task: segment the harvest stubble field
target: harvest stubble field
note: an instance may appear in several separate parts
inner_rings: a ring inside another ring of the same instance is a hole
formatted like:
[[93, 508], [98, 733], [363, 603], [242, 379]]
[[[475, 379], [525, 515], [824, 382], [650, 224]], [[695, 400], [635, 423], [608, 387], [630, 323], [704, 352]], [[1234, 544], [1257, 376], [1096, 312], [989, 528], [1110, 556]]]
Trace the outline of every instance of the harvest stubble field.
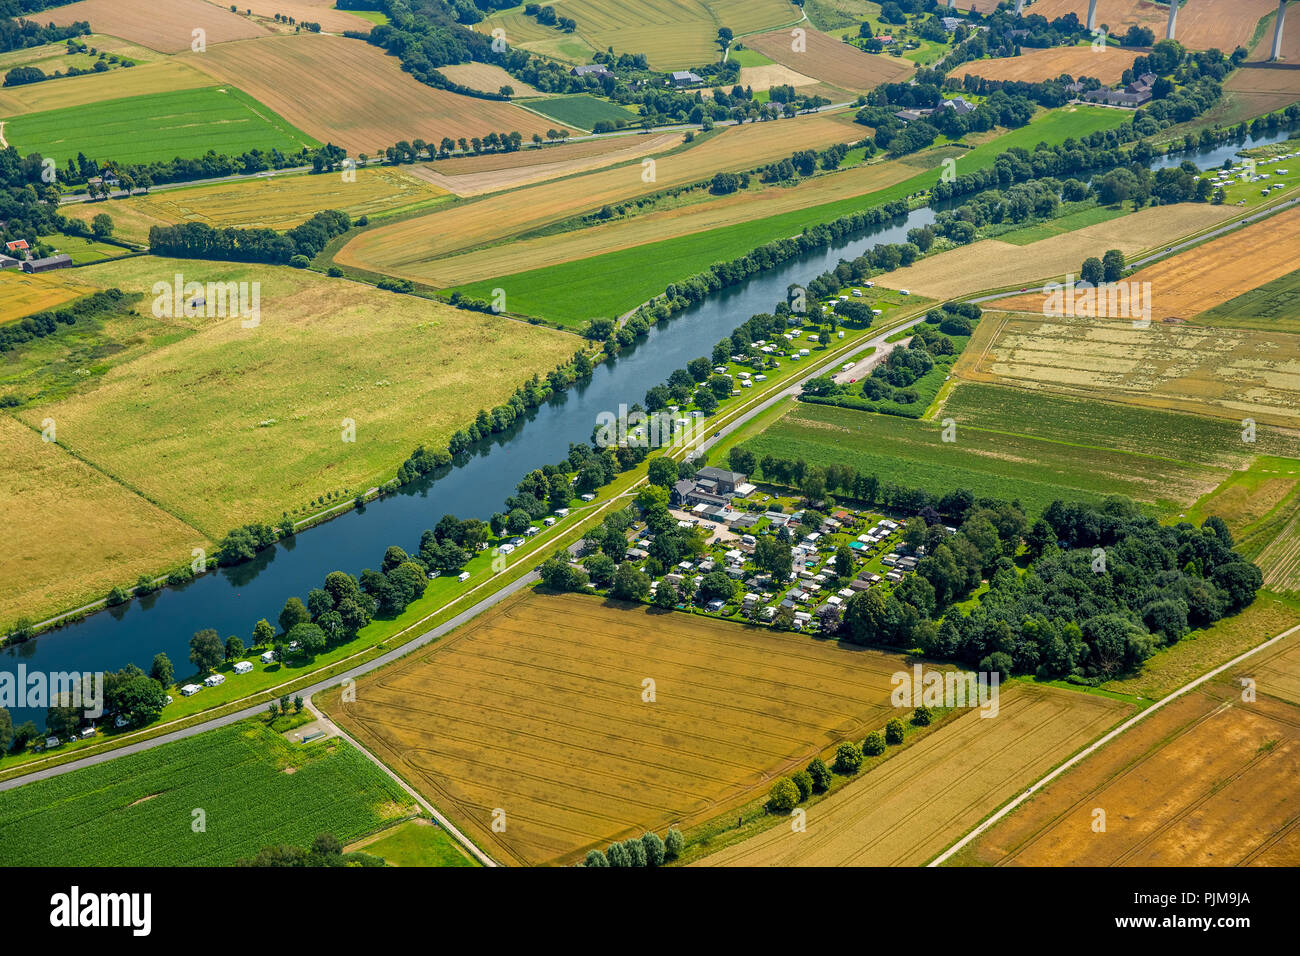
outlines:
[[[1295, 635], [1153, 714], [1056, 780], [962, 851], [954, 862], [977, 865], [1072, 866], [1294, 866], [1300, 863], [1300, 814], [1294, 801], [1294, 783], [1300, 772], [1300, 649]], [[1254, 678], [1258, 689], [1256, 701], [1244, 701], [1241, 677]], [[1105, 830], [1097, 833], [1092, 826], [1096, 808], [1105, 811]]]
[[804, 31], [802, 51], [794, 49], [796, 41], [788, 29], [765, 34], [745, 37], [743, 41], [747, 47], [756, 50], [780, 64], [804, 75], [845, 90], [864, 92], [884, 83], [903, 82], [914, 70], [915, 64], [906, 59], [868, 53], [813, 28], [806, 22], [798, 27]]
[[[515, 131], [527, 138], [557, 125], [509, 103], [464, 96], [422, 84], [401, 69], [400, 60], [363, 41], [321, 34], [301, 34], [269, 37], [217, 45], [200, 54], [186, 53], [182, 60], [226, 83], [235, 84], [290, 122], [322, 141], [343, 147], [355, 155], [363, 152], [372, 155], [400, 140], [456, 138]], [[365, 77], [365, 83], [303, 83], [302, 77], [343, 76]]]
[[[1276, 10], [1277, 4], [1272, 0], [1237, 0], [1231, 3], [1222, 2], [1182, 3], [1177, 20], [1176, 39], [1186, 47], [1199, 50], [1215, 47], [1228, 56], [1236, 47], [1248, 44], [1260, 19]], [[1150, 27], [1158, 40], [1164, 39], [1169, 13], [1168, 6], [1141, 0], [1108, 0], [1098, 8], [1097, 23], [1108, 25], [1110, 34], [1123, 34], [1131, 24]], [[1025, 12], [1043, 16], [1050, 21], [1073, 11], [1081, 24], [1087, 22], [1088, 0], [1038, 0]]]
[[97, 31], [123, 38], [160, 52], [175, 53], [190, 49], [195, 40], [193, 30], [202, 29], [206, 44], [215, 45], [234, 40], [268, 35], [267, 28], [244, 16], [231, 12], [227, 6], [198, 0], [168, 0], [164, 3], [151, 3], [140, 0], [82, 0], [74, 4], [42, 10], [37, 20], [43, 24], [68, 25], [78, 21], [89, 21]]
[[705, 858], [704, 866], [921, 866], [974, 827], [981, 819], [1077, 750], [1098, 737], [1130, 712], [1129, 706], [1109, 698], [1021, 683], [1002, 689], [997, 716], [982, 718], [977, 710], [968, 711], [807, 810], [806, 833], [779, 824], [750, 839]]
[[952, 74], [958, 78], [968, 75], [994, 80], [1033, 83], [1054, 80], [1062, 74], [1067, 74], [1074, 78], [1092, 77], [1108, 85], [1119, 82], [1124, 71], [1132, 67], [1134, 58], [1149, 51], [1141, 47], [1118, 49], [1106, 47], [1099, 51], [1088, 45], [1080, 46], [1039, 49], [1025, 49], [1019, 56], [982, 59], [969, 62], [953, 68]]
[[[522, 592], [440, 642], [358, 682], [355, 703], [341, 704], [336, 694], [317, 695], [317, 704], [419, 790], [499, 861], [537, 864], [569, 863], [613, 840], [703, 821], [751, 799], [777, 776], [803, 766], [814, 754], [844, 739], [859, 739], [892, 716], [890, 674], [907, 667], [906, 658], [692, 616], [603, 602], [593, 597]], [[505, 811], [505, 832], [492, 832], [493, 810]], [[644, 680], [654, 680], [654, 701], [643, 701]]]

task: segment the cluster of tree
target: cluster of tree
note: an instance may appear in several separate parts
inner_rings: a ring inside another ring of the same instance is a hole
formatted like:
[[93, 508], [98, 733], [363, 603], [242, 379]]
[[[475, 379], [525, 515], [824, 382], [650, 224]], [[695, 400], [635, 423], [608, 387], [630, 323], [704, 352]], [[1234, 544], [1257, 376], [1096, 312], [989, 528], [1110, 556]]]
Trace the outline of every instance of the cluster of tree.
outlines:
[[1147, 167], [1138, 164], [1114, 169], [1095, 179], [1094, 186], [1099, 202], [1105, 205], [1119, 204], [1131, 200], [1136, 210], [1147, 204], [1170, 204], [1187, 201], [1207, 201], [1212, 197], [1213, 188], [1208, 180], [1200, 177], [1198, 168], [1192, 162], [1184, 160], [1178, 167], [1161, 168], [1153, 174]]
[[955, 208], [939, 211], [931, 228], [934, 234], [961, 244], [972, 242], [982, 227], [1006, 223], [1022, 224], [1034, 220], [1045, 220], [1057, 217], [1062, 202], [1082, 202], [1092, 195], [1086, 183], [1073, 179], [1062, 182], [1050, 177], [1013, 184], [1004, 190], [990, 189], [976, 194]]
[[234, 866], [247, 868], [278, 867], [341, 867], [350, 866], [377, 867], [386, 865], [383, 858], [361, 852], [343, 853], [340, 841], [332, 834], [327, 833], [316, 836], [310, 848], [281, 844], [264, 847], [254, 857], [237, 860]]
[[[1168, 527], [1145, 515], [1128, 499], [1110, 498], [1102, 505], [1053, 503], [1032, 526], [1016, 503], [982, 502], [967, 510], [957, 535], [949, 535], [922, 515], [917, 534], [929, 551], [915, 571], [888, 595], [873, 589], [850, 598], [843, 623], [849, 638], [859, 643], [917, 647], [925, 653], [1007, 676], [1017, 672], [1088, 682], [1136, 671], [1155, 650], [1250, 604], [1263, 580], [1258, 569], [1235, 552], [1231, 535], [1221, 518], [1210, 517], [1199, 528], [1185, 521]], [[990, 590], [969, 613], [953, 608], [985, 579]], [[1023, 543], [1031, 560], [1025, 574], [1019, 574], [1012, 560]]]
[[348, 214], [335, 210], [326, 210], [315, 214], [306, 222], [283, 233], [263, 228], [214, 228], [204, 223], [192, 222], [168, 226], [155, 226], [150, 229], [149, 244], [154, 254], [175, 257], [292, 264], [304, 267], [335, 237], [347, 231], [352, 226]]
[[[760, 168], [756, 172], [763, 183], [785, 182], [813, 175], [819, 167], [824, 170], [836, 170], [852, 147], [850, 144], [834, 144], [819, 152], [811, 149], [797, 151], [787, 158]], [[868, 155], [874, 152], [874, 147], [866, 143]]]
[[[952, 108], [942, 106], [943, 94], [937, 85], [928, 83], [912, 84], [885, 84], [872, 91], [856, 115], [856, 121], [872, 128], [874, 145], [892, 156], [900, 156], [928, 147], [941, 134], [957, 140], [968, 132], [986, 131], [995, 127], [1018, 128], [1028, 124], [1036, 111], [1035, 101], [1026, 96], [996, 89], [972, 111], [963, 114]], [[905, 121], [894, 114], [901, 109], [934, 109], [926, 117]]]
[[1126, 261], [1123, 251], [1116, 249], [1111, 249], [1106, 252], [1102, 258], [1088, 257], [1082, 262], [1079, 273], [1080, 281], [1095, 286], [1105, 283], [1115, 282], [1123, 277], [1126, 267]]
[[570, 33], [576, 31], [577, 25], [575, 20], [570, 17], [560, 16], [550, 4], [542, 5], [535, 3], [524, 4], [524, 14], [534, 17], [540, 25], [553, 27], [563, 32]]
[[0, 6], [0, 52], [4, 52], [55, 43], [91, 33], [90, 23], [86, 21], [77, 21], [66, 26], [56, 26], [51, 23], [43, 25], [38, 22], [20, 18], [47, 8], [72, 2], [72, 0], [56, 0], [50, 3], [43, 0], [5, 0]]
[[[88, 294], [57, 310], [39, 312], [16, 321], [0, 326], [0, 353], [8, 352], [20, 345], [56, 333], [60, 326], [72, 327], [80, 320], [102, 317], [119, 312], [132, 298], [115, 288]], [[0, 406], [11, 406], [20, 404], [16, 397], [6, 396], [0, 399]]]
[[679, 829], [671, 828], [664, 839], [649, 831], [640, 838], [630, 838], [620, 843], [611, 844], [605, 852], [594, 850], [588, 852], [582, 866], [587, 867], [657, 867], [678, 858], [684, 846], [684, 839]]

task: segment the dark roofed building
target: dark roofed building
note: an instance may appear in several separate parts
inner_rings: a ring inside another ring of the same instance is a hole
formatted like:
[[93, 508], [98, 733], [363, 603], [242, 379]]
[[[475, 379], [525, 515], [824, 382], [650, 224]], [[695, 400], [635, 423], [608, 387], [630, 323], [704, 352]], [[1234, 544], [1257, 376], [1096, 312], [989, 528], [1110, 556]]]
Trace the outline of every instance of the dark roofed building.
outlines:
[[45, 258], [25, 261], [21, 265], [25, 273], [36, 273], [72, 267], [73, 263], [71, 256], [66, 254], [60, 254]]
[[715, 483], [719, 494], [733, 494], [738, 486], [745, 483], [746, 475], [711, 466], [705, 466], [696, 472], [696, 479]]
[[594, 76], [598, 78], [608, 77], [613, 78], [615, 74], [604, 64], [596, 64], [592, 65], [576, 66], [569, 71], [571, 75], [577, 77]]

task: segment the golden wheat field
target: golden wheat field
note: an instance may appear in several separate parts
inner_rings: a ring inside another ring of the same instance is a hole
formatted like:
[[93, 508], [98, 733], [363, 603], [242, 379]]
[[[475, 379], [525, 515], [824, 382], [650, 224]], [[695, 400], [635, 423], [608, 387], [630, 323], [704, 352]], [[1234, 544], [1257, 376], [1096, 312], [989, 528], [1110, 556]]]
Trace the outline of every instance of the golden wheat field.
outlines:
[[[1300, 642], [1295, 635], [1161, 709], [1065, 773], [963, 850], [957, 862], [1006, 866], [1291, 866], [1300, 865], [1300, 818], [1295, 805], [1294, 783], [1300, 772]], [[1243, 700], [1242, 677], [1256, 681], [1256, 700]]]
[[[110, 477], [81, 461], [59, 444], [46, 442], [41, 434], [43, 415], [28, 426], [7, 415], [0, 415], [0, 512], [6, 516], [0, 527], [0, 625], [7, 627], [22, 614], [34, 619], [102, 597], [114, 585], [179, 563], [193, 547], [207, 544], [206, 536]], [[60, 438], [60, 421], [55, 417], [53, 437]]]
[[953, 373], [964, 379], [1081, 395], [1099, 395], [1109, 400], [1293, 428], [1300, 424], [1300, 336], [1192, 326], [1187, 324], [1137, 320], [990, 312], [981, 323]]
[[[402, 71], [399, 59], [372, 45], [354, 39], [320, 34], [279, 35], [214, 46], [202, 54], [185, 54], [183, 60], [223, 82], [234, 84], [295, 126], [321, 141], [341, 146], [353, 154], [375, 154], [401, 140], [456, 138], [515, 131], [528, 138], [535, 132], [544, 133], [556, 124], [507, 102], [468, 97], [427, 86]], [[353, 83], [343, 77], [365, 77], [365, 83]], [[304, 83], [303, 77], [321, 77], [321, 81]]]
[[338, 263], [381, 272], [416, 275], [442, 257], [467, 250], [613, 203], [673, 186], [704, 180], [720, 170], [743, 169], [789, 156], [797, 148], [819, 148], [860, 138], [860, 128], [854, 130], [852, 111], [724, 128], [719, 133], [672, 155], [655, 157], [650, 182], [645, 165], [635, 164], [527, 187], [364, 232], [345, 245], [336, 256]]
[[701, 866], [921, 866], [950, 846], [988, 815], [1078, 749], [1097, 738], [1129, 713], [1131, 707], [1118, 701], [1073, 691], [1022, 684], [1002, 689], [997, 716], [985, 718], [976, 709], [962, 714], [806, 810], [804, 833], [781, 823], [743, 842], [706, 857]]
[[455, 83], [484, 92], [497, 93], [504, 86], [512, 87], [515, 97], [543, 95], [538, 90], [512, 75], [501, 67], [494, 64], [471, 62], [460, 64], [452, 64], [439, 67], [439, 72]]
[[[60, 443], [99, 469], [118, 478], [214, 539], [249, 520], [274, 521], [324, 494], [362, 491], [389, 479], [417, 445], [441, 446], [481, 408], [499, 405], [536, 372], [544, 374], [571, 356], [579, 345], [574, 336], [286, 267], [141, 257], [77, 270], [80, 278], [145, 294], [142, 310], [153, 308], [155, 282], [173, 284], [176, 273], [186, 281], [259, 283], [259, 324], [246, 328], [241, 314], [196, 321], [195, 331], [127, 363], [114, 366], [65, 399], [22, 409], [23, 419], [33, 425], [50, 416], [58, 420]], [[354, 423], [354, 441], [347, 440], [345, 419]]]
[[[357, 683], [356, 703], [342, 704], [335, 694], [316, 695], [319, 706], [448, 815], [495, 859], [515, 864], [564, 864], [617, 839], [709, 819], [755, 797], [777, 776], [802, 767], [816, 753], [881, 726], [896, 712], [889, 702], [891, 674], [908, 666], [904, 657], [695, 616], [603, 601], [595, 597], [521, 592], [446, 638]], [[504, 814], [504, 832], [492, 828], [494, 810]]]
[[57, 273], [28, 274], [13, 270], [0, 271], [0, 324], [42, 311], [51, 309], [94, 290]]

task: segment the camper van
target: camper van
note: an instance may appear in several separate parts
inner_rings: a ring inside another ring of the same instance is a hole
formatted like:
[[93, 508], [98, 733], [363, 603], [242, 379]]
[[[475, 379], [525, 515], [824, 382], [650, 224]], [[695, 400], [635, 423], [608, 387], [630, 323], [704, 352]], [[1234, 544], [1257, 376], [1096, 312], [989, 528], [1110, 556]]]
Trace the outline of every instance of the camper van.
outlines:
[[253, 670], [253, 664], [248, 661], [240, 661], [233, 666], [233, 672], [236, 674], [245, 674]]

